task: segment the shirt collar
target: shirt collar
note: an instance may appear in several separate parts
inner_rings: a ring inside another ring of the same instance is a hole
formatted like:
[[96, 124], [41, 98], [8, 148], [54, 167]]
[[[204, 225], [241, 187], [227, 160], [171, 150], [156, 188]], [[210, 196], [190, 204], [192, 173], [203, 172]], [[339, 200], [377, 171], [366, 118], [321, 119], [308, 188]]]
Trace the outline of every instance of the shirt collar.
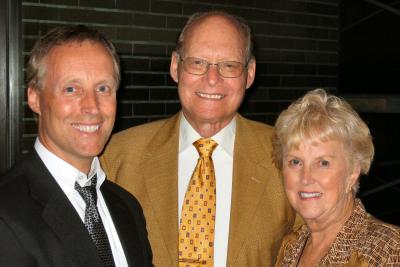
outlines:
[[[233, 157], [234, 147], [235, 134], [236, 130], [236, 116], [230, 121], [231, 122], [211, 138], [218, 143], [217, 149], [221, 149], [226, 152], [229, 156]], [[185, 117], [183, 113], [180, 117], [179, 146], [179, 153], [180, 153], [193, 145], [193, 143], [201, 137], [190, 124]]]
[[37, 137], [35, 142], [34, 147], [36, 151], [48, 170], [52, 175], [60, 186], [64, 189], [70, 191], [74, 190], [74, 186], [76, 181], [81, 187], [85, 186], [90, 185], [91, 178], [97, 175], [97, 183], [96, 188], [99, 189], [101, 185], [105, 180], [106, 176], [100, 165], [98, 157], [94, 157], [92, 162], [90, 171], [88, 175], [80, 171], [73, 166], [57, 156], [46, 148], [40, 141]]

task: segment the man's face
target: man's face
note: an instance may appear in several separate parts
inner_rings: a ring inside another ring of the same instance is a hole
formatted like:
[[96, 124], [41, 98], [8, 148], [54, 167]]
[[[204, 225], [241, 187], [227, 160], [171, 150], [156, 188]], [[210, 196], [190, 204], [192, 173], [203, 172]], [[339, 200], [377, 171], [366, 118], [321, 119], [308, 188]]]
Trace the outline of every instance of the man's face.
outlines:
[[218, 16], [212, 16], [202, 21], [188, 32], [185, 41], [182, 55], [173, 54], [171, 61], [171, 76], [178, 84], [178, 91], [182, 106], [183, 112], [188, 120], [195, 129], [198, 124], [215, 124], [220, 125], [220, 129], [227, 125], [235, 115], [242, 102], [246, 89], [250, 87], [254, 79], [255, 71], [255, 61], [251, 59], [247, 71], [246, 68], [239, 77], [233, 78], [225, 78], [220, 75], [216, 66], [210, 66], [207, 73], [200, 75], [190, 74], [184, 70], [179, 58], [183, 59], [193, 57], [205, 60], [211, 63], [217, 63], [223, 61], [233, 61], [240, 62], [244, 65], [246, 64], [245, 47], [245, 42], [239, 32], [230, 22], [223, 18]]
[[88, 172], [93, 158], [101, 152], [112, 131], [116, 110], [116, 82], [114, 77], [113, 60], [102, 45], [87, 41], [82, 43], [72, 42], [54, 47], [43, 60], [46, 70], [41, 82], [42, 88], [38, 89], [28, 88], [28, 104], [33, 111], [38, 114], [39, 127], [38, 132], [41, 143], [52, 152], [67, 162], [84, 172]]

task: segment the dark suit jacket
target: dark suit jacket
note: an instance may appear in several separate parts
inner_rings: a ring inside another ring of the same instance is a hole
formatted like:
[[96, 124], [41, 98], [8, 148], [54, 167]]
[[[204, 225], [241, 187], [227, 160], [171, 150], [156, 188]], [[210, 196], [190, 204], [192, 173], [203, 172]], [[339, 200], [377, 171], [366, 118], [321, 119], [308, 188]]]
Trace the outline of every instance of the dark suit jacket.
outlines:
[[[294, 212], [286, 199], [280, 174], [272, 162], [271, 157], [272, 146], [271, 137], [273, 130], [271, 126], [246, 119], [237, 115], [233, 165], [233, 177], [227, 267], [273, 267], [283, 236], [290, 232], [295, 222], [296, 217]], [[153, 249], [154, 263], [156, 267], [178, 267], [178, 158], [180, 114], [170, 118], [150, 123], [131, 128], [114, 135], [101, 158], [103, 168], [107, 174], [108, 178], [120, 185], [137, 197], [143, 208], [147, 223], [150, 243]]]
[[[19, 267], [37, 266], [44, 267], [97, 267], [102, 265], [96, 249], [83, 223], [78, 214], [55, 180], [51, 175], [37, 154], [33, 152], [23, 160], [4, 176], [0, 180], [0, 266]], [[102, 185], [101, 190], [108, 207], [123, 247], [129, 266], [152, 266], [152, 253], [149, 245], [144, 217], [139, 203], [126, 191], [114, 184], [106, 180]]]

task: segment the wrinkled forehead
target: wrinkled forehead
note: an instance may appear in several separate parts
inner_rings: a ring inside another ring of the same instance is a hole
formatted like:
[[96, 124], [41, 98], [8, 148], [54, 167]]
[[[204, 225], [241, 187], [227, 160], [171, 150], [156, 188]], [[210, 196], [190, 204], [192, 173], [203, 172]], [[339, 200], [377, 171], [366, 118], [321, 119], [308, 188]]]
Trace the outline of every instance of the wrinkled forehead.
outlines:
[[227, 18], [217, 15], [207, 17], [195, 22], [188, 30], [185, 37], [183, 45], [184, 49], [190, 46], [203, 41], [211, 40], [215, 40], [224, 41], [224, 37], [227, 42], [231, 42], [231, 45], [237, 45], [240, 50], [244, 51], [246, 47], [246, 39], [244, 35], [238, 28], [234, 22]]

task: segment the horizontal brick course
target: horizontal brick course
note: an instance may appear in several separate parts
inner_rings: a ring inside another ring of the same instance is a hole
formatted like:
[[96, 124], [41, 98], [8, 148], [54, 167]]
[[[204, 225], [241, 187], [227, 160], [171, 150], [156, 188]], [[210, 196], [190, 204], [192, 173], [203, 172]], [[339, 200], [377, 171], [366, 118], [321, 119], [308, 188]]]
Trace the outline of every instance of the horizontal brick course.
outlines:
[[117, 10], [118, 9], [129, 10], [142, 11], [149, 12], [150, 10], [150, 0], [115, 0]]

